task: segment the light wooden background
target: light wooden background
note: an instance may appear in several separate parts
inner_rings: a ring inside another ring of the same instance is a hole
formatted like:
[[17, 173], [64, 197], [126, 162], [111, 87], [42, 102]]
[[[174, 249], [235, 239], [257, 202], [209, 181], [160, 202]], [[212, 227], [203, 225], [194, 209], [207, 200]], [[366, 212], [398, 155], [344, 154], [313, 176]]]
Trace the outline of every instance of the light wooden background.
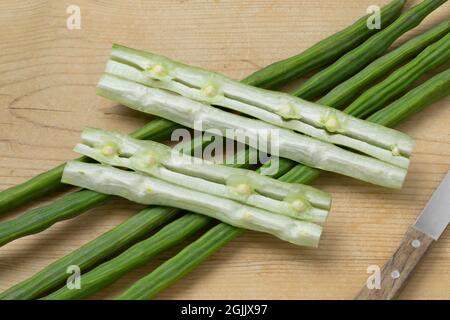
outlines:
[[[1, 0], [0, 9], [0, 189], [5, 189], [76, 156], [71, 150], [84, 127], [92, 126], [129, 132], [147, 122], [150, 118], [114, 104], [95, 95], [95, 85], [105, 65], [111, 44], [115, 42], [160, 53], [192, 64], [219, 71], [238, 79], [274, 61], [296, 54], [314, 43], [348, 25], [365, 13], [367, 7], [372, 4], [384, 5], [387, 0], [333, 0], [311, 1], [290, 0], [282, 1], [259, 0], [245, 1], [95, 1], [77, 0], [71, 1]], [[450, 166], [450, 102], [447, 98], [410, 119], [397, 128], [415, 137], [417, 144], [405, 187], [400, 191], [391, 191], [327, 173], [315, 185], [332, 193], [334, 200], [331, 216], [326, 224], [320, 248], [315, 250], [299, 248], [262, 234], [249, 232], [233, 241], [185, 278], [161, 294], [159, 298], [180, 299], [203, 298], [266, 299], [335, 299], [352, 298], [369, 277], [365, 269], [372, 264], [382, 265], [400, 241], [405, 230], [415, 219]], [[42, 233], [15, 241], [0, 249], [0, 290], [4, 290], [116, 225], [142, 207], [118, 200], [71, 220], [59, 223]], [[401, 296], [406, 299], [450, 299], [450, 232], [446, 232], [434, 246]], [[179, 246], [140, 269], [130, 273], [119, 281], [101, 292], [94, 298], [111, 298], [179, 250]], [[446, 4], [400, 41], [419, 33], [448, 17], [450, 5]], [[82, 21], [81, 30], [67, 30], [66, 25], [66, 8], [71, 3], [81, 7]], [[20, 213], [24, 208], [1, 218], [2, 222]]]

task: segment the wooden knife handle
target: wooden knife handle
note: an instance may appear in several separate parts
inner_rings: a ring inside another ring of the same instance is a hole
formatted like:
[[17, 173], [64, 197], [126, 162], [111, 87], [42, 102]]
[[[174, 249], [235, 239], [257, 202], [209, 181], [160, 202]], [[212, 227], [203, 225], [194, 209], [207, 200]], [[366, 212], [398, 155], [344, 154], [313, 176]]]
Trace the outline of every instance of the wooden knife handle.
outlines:
[[396, 296], [414, 270], [418, 263], [427, 251], [433, 241], [433, 239], [420, 231], [411, 226], [406, 233], [399, 247], [381, 270], [381, 281], [380, 288], [375, 288], [371, 289], [366, 286], [364, 286], [355, 299], [360, 300], [391, 300]]

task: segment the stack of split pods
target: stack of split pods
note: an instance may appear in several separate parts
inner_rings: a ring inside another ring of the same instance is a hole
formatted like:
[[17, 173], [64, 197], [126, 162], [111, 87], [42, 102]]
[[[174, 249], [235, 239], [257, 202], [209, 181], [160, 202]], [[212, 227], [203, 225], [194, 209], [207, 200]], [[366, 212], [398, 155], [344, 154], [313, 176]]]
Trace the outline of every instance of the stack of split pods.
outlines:
[[75, 151], [96, 160], [102, 164], [92, 164], [74, 161], [68, 162], [64, 170], [62, 181], [68, 183], [107, 194], [117, 195], [139, 203], [172, 206], [206, 215], [238, 227], [269, 233], [294, 244], [308, 246], [317, 246], [321, 235], [321, 224], [326, 220], [331, 204], [330, 194], [305, 185], [282, 182], [249, 170], [229, 167], [189, 156], [158, 142], [138, 140], [123, 134], [96, 129], [86, 129], [82, 134], [82, 142], [75, 147]]

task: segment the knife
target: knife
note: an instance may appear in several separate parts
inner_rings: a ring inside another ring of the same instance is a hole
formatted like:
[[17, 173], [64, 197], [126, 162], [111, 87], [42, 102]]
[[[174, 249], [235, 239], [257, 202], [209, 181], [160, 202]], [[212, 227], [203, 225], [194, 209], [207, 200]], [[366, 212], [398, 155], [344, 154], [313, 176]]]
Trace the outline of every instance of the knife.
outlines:
[[416, 221], [407, 231], [400, 245], [395, 252], [381, 270], [381, 278], [380, 287], [371, 289], [367, 286], [363, 287], [356, 297], [357, 300], [389, 300], [395, 298], [421, 259], [425, 254], [433, 241], [437, 241], [446, 228], [450, 221], [450, 170], [444, 178]]

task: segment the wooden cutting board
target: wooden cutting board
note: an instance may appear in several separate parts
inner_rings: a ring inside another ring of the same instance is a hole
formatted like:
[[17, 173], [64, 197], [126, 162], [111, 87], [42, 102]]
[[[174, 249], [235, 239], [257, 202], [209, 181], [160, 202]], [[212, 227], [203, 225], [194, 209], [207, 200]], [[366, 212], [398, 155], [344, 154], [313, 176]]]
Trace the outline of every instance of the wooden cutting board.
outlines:
[[[388, 0], [302, 1], [298, 0], [210, 1], [78, 1], [1, 0], [0, 8], [0, 190], [8, 188], [76, 156], [71, 150], [84, 127], [91, 126], [129, 132], [149, 121], [149, 117], [114, 104], [95, 95], [95, 85], [103, 69], [113, 42], [153, 51], [196, 65], [221, 72], [238, 79], [272, 62], [300, 52], [316, 42], [350, 24], [365, 13], [368, 6], [374, 4], [384, 5]], [[367, 268], [372, 265], [382, 265], [399, 243], [406, 229], [415, 219], [450, 165], [450, 101], [447, 97], [397, 127], [415, 138], [417, 142], [407, 180], [403, 189], [398, 191], [384, 189], [332, 174], [325, 174], [314, 184], [332, 193], [334, 198], [333, 208], [318, 249], [303, 249], [259, 233], [248, 232], [236, 239], [175, 285], [158, 296], [169, 299], [254, 299], [341, 299], [354, 297], [368, 277]], [[59, 223], [42, 233], [15, 241], [0, 249], [0, 291], [30, 276], [51, 262], [77, 248], [118, 224], [142, 207], [125, 201], [117, 200], [71, 220]], [[400, 297], [407, 299], [450, 299], [450, 233], [446, 232], [432, 249]], [[110, 299], [178, 251], [178, 247], [136, 271], [130, 273], [93, 297]], [[448, 17], [450, 7], [447, 3], [399, 41], [396, 45]], [[68, 30], [66, 9], [75, 2], [81, 10], [81, 29]], [[23, 212], [22, 208], [0, 219], [4, 221]], [[43, 202], [34, 202], [30, 208]]]

